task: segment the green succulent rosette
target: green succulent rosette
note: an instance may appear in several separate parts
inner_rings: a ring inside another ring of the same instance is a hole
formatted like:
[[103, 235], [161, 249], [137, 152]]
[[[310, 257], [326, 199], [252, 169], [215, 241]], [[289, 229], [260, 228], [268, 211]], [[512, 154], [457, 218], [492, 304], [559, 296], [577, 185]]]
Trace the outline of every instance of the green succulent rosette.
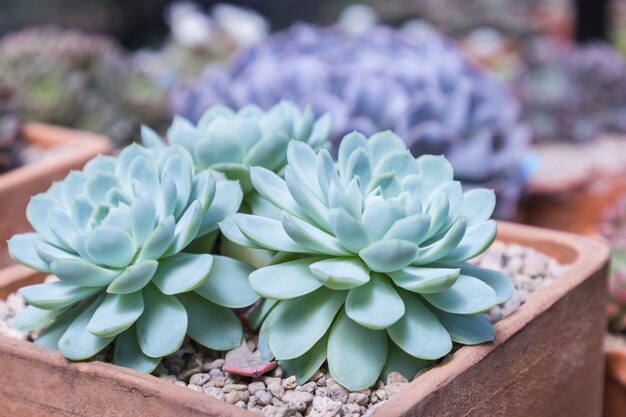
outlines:
[[22, 330], [44, 329], [34, 342], [60, 351], [70, 360], [86, 360], [114, 342], [113, 363], [149, 372], [157, 366], [161, 358], [178, 350], [186, 336], [211, 349], [227, 350], [239, 345], [243, 336], [240, 321], [231, 309], [249, 306], [259, 299], [247, 282], [253, 267], [230, 258], [193, 251], [194, 242], [199, 238], [209, 239], [218, 233], [218, 222], [237, 211], [242, 201], [242, 191], [236, 181], [216, 181], [211, 170], [195, 174], [192, 159], [186, 150], [176, 145], [156, 153], [138, 145], [130, 145], [117, 157], [99, 156], [88, 163], [82, 171], [73, 171], [63, 181], [55, 183], [47, 192], [33, 196], [25, 213], [35, 232], [17, 235], [9, 241], [9, 253], [17, 261], [34, 269], [56, 275], [59, 281], [27, 286], [19, 291], [30, 305], [14, 319], [13, 326]]
[[[245, 193], [252, 190], [249, 172], [249, 166], [259, 166], [279, 173], [286, 164], [287, 146], [292, 139], [308, 144], [314, 149], [329, 148], [330, 122], [330, 116], [326, 115], [316, 120], [310, 108], [302, 112], [291, 102], [283, 101], [266, 112], [253, 105], [249, 105], [236, 112], [230, 108], [220, 105], [210, 107], [195, 125], [186, 119], [176, 116], [166, 135], [170, 144], [183, 146], [193, 157], [196, 170], [201, 171], [210, 168], [223, 173], [230, 179], [239, 180]], [[163, 143], [158, 135], [145, 127], [142, 133], [143, 142], [149, 147], [163, 147]]]
[[390, 132], [380, 132], [368, 139], [359, 133], [348, 134], [340, 143], [337, 167], [326, 150], [316, 152], [304, 142], [291, 141], [283, 179], [266, 168], [251, 167], [251, 180], [258, 193], [282, 211], [280, 218], [238, 213], [227, 217], [220, 225], [223, 235], [241, 246], [269, 249], [278, 252], [272, 264], [250, 274], [250, 285], [265, 299], [252, 318], [253, 325], [260, 325], [259, 346], [265, 359], [275, 357], [288, 373], [296, 375], [301, 384], [314, 374], [326, 360], [332, 377], [351, 391], [372, 386], [379, 377], [396, 370], [411, 379], [418, 370], [449, 353], [454, 343], [477, 344], [494, 339], [494, 328], [482, 313], [512, 296], [514, 288], [508, 278], [499, 272], [474, 267], [465, 262], [486, 250], [496, 237], [496, 224], [490, 217], [495, 206], [494, 192], [484, 189], [476, 189], [463, 193], [460, 183], [453, 180], [453, 169], [444, 157], [428, 155], [414, 159], [400, 138]]

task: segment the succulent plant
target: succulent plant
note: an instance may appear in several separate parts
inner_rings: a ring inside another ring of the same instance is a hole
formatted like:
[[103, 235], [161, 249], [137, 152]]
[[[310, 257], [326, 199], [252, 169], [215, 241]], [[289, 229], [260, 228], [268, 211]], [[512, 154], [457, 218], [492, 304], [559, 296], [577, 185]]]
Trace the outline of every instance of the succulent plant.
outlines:
[[9, 242], [10, 255], [17, 261], [34, 269], [54, 274], [60, 281], [28, 286], [19, 290], [30, 305], [13, 322], [14, 327], [25, 330], [47, 326], [36, 339], [36, 343], [59, 350], [70, 360], [82, 360], [93, 356], [114, 342], [113, 363], [151, 372], [163, 356], [173, 353], [180, 347], [186, 335], [197, 342], [212, 349], [225, 350], [238, 346], [242, 339], [242, 326], [231, 308], [246, 307], [259, 298], [250, 287], [247, 278], [253, 267], [227, 257], [194, 252], [196, 240], [217, 235], [219, 221], [238, 210], [243, 194], [235, 181], [216, 181], [209, 170], [195, 175], [191, 156], [179, 146], [173, 146], [157, 153], [132, 144], [117, 157], [99, 156], [88, 163], [82, 171], [73, 171], [63, 181], [55, 183], [47, 192], [34, 196], [27, 208], [27, 217], [36, 232], [16, 235]]
[[537, 43], [528, 54], [526, 65], [514, 80], [514, 86], [523, 104], [524, 113], [532, 128], [535, 142], [553, 142], [560, 141], [583, 142], [593, 140], [603, 133], [626, 132], [626, 58], [609, 45], [599, 43], [580, 46], [545, 41]]
[[0, 173], [8, 171], [18, 166], [23, 162], [21, 152], [23, 148], [22, 144], [18, 141], [18, 137], [20, 129], [20, 123], [18, 118], [15, 113], [15, 107], [12, 98], [12, 92], [5, 86], [0, 83]]
[[326, 112], [332, 115], [334, 145], [347, 133], [355, 129], [369, 135], [379, 130], [392, 129], [403, 137], [413, 154], [444, 154], [452, 163], [458, 178], [469, 186], [494, 186], [500, 195], [498, 212], [501, 217], [512, 217], [525, 175], [523, 161], [529, 136], [526, 128], [518, 122], [519, 107], [498, 82], [467, 63], [453, 44], [440, 36], [410, 37], [386, 27], [380, 27], [358, 34], [349, 34], [336, 28], [318, 29], [308, 26], [298, 25], [288, 30], [269, 37], [266, 41], [241, 53], [227, 69], [219, 70], [212, 69], [189, 87], [173, 91], [172, 102], [174, 112], [196, 121], [208, 106], [219, 103], [238, 108], [251, 103], [267, 109], [284, 98], [293, 101], [302, 108], [310, 105], [317, 116]]
[[451, 352], [453, 342], [476, 345], [494, 338], [493, 326], [481, 313], [511, 297], [515, 290], [508, 278], [499, 272], [474, 267], [464, 262], [485, 251], [496, 237], [496, 223], [489, 219], [495, 206], [494, 192], [484, 189], [476, 189], [463, 193], [460, 183], [453, 180], [453, 168], [443, 156], [426, 155], [415, 159], [398, 136], [388, 131], [375, 134], [369, 138], [355, 132], [346, 136], [338, 147], [338, 170], [326, 149], [317, 153], [305, 143], [293, 141], [289, 144], [285, 179], [262, 167], [251, 167], [251, 178], [256, 191], [282, 212], [280, 218], [239, 213], [228, 216], [220, 225], [223, 236], [240, 245], [277, 251], [273, 264], [254, 271], [249, 277], [251, 285], [265, 300], [252, 317], [251, 322], [255, 327], [261, 322], [259, 344], [263, 358], [275, 357], [287, 372], [303, 383], [326, 361], [332, 377], [348, 389], [357, 390], [371, 386], [382, 375], [396, 370], [411, 379], [419, 369]]
[[121, 48], [112, 40], [103, 36], [83, 33], [75, 30], [65, 30], [53, 27], [37, 27], [10, 34], [0, 39], [0, 82], [4, 82], [15, 94], [16, 109], [19, 116], [23, 118], [105, 133], [118, 144], [129, 142], [141, 122], [157, 125], [169, 118], [167, 110], [165, 92], [146, 74], [139, 70]]
[[[253, 105], [246, 106], [237, 112], [230, 108], [220, 105], [213, 106], [204, 112], [196, 125], [181, 117], [176, 116], [166, 135], [170, 144], [183, 146], [191, 154], [197, 171], [212, 169], [223, 173], [229, 178], [239, 180], [245, 193], [253, 189], [249, 176], [249, 166], [260, 166], [279, 173], [286, 164], [288, 142], [293, 139], [304, 142], [316, 149], [329, 147], [330, 117], [326, 114], [316, 121], [310, 108], [301, 113], [292, 102], [282, 101], [266, 112]], [[152, 147], [159, 147], [164, 144], [155, 133], [144, 129], [142, 136], [145, 143]]]

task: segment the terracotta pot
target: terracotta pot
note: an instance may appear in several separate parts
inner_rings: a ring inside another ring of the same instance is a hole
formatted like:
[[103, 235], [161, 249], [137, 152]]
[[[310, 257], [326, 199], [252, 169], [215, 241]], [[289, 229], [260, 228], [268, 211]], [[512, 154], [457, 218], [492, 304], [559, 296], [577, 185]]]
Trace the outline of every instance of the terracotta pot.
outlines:
[[521, 221], [531, 225], [591, 235], [597, 235], [603, 211], [616, 203], [620, 196], [626, 193], [626, 138], [606, 137], [585, 145], [559, 144], [537, 146], [533, 148], [533, 152], [538, 155], [539, 165], [528, 186], [528, 198], [522, 208]]
[[40, 161], [17, 168], [0, 176], [0, 242], [0, 269], [14, 263], [8, 255], [6, 241], [12, 236], [17, 233], [31, 230], [25, 215], [25, 209], [31, 196], [48, 189], [53, 181], [63, 179], [71, 169], [79, 169], [89, 160], [100, 153], [110, 153], [112, 149], [109, 140], [105, 137], [97, 134], [37, 123], [26, 123], [22, 129], [21, 135], [23, 140], [34, 146], [54, 152]]
[[606, 349], [605, 353], [606, 363], [605, 387], [604, 408], [604, 417], [621, 417], [626, 416], [626, 349], [617, 349]]
[[[461, 348], [442, 364], [424, 373], [374, 413], [375, 417], [423, 416], [600, 416], [602, 408], [604, 361], [602, 348], [605, 318], [604, 307], [609, 250], [602, 242], [578, 236], [507, 223], [500, 223], [499, 239], [533, 247], [573, 267], [564, 276], [540, 291], [511, 316], [495, 325], [497, 337], [493, 343]], [[31, 343], [0, 336], [0, 404], [0, 416], [39, 416], [52, 413], [56, 415], [113, 416], [252, 416], [256, 415], [208, 396], [135, 371], [100, 362], [70, 363], [57, 352], [43, 348]], [[17, 275], [0, 277], [0, 296], [5, 296], [25, 283], [41, 280], [42, 276], [22, 268]]]

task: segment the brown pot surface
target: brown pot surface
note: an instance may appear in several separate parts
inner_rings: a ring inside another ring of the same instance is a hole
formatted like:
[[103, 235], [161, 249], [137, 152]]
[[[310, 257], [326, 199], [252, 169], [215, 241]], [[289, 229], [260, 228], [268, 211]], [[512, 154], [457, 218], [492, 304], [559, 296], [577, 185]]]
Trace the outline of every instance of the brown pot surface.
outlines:
[[621, 417], [626, 416], [626, 348], [614, 348], [605, 350], [606, 364], [605, 390], [604, 405], [604, 417]]
[[21, 134], [25, 141], [30, 144], [42, 148], [62, 148], [64, 150], [35, 163], [29, 164], [0, 175], [0, 242], [0, 268], [13, 264], [13, 260], [8, 256], [6, 241], [15, 234], [31, 230], [25, 215], [25, 209], [32, 196], [48, 189], [53, 181], [63, 179], [71, 169], [80, 169], [89, 160], [98, 154], [106, 154], [112, 152], [110, 141], [105, 137], [97, 134], [38, 123], [28, 123], [23, 126]]
[[[499, 223], [499, 240], [533, 247], [564, 263], [572, 265], [566, 274], [534, 295], [513, 314], [495, 325], [497, 337], [493, 343], [461, 348], [442, 364], [424, 373], [374, 413], [374, 417], [429, 416], [525, 416], [601, 416], [604, 361], [602, 347], [605, 321], [604, 308], [609, 248], [601, 242], [578, 236], [507, 223]], [[222, 416], [252, 416], [256, 415], [200, 393], [162, 381], [155, 377], [101, 362], [70, 363], [57, 352], [29, 343], [0, 336], [0, 404], [0, 416], [39, 416], [43, 415], [76, 416]], [[29, 273], [22, 267], [0, 274], [0, 295], [5, 295], [24, 283], [42, 279], [42, 274]]]
[[528, 186], [529, 196], [522, 208], [522, 222], [536, 226], [592, 235], [597, 235], [603, 211], [614, 204], [622, 194], [626, 193], [626, 137], [605, 137], [588, 144], [552, 144], [533, 147], [533, 151], [539, 155], [540, 164]]

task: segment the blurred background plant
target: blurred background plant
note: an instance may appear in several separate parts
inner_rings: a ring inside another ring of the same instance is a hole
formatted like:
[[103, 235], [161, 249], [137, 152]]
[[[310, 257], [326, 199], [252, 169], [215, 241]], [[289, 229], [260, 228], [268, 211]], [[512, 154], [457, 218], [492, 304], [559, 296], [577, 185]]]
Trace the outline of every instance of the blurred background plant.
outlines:
[[20, 127], [20, 123], [19, 119], [16, 115], [14, 103], [12, 99], [12, 92], [4, 85], [0, 82], [0, 174], [19, 166], [22, 162], [21, 151], [22, 145], [18, 140]]
[[558, 42], [545, 40], [535, 44], [533, 49], [527, 54], [524, 67], [513, 82], [513, 86], [522, 103], [525, 115], [533, 129], [535, 142], [562, 141], [585, 142], [607, 133], [626, 132], [626, 60], [623, 55], [607, 44], [595, 43], [579, 46]]
[[527, 129], [519, 121], [519, 106], [497, 80], [469, 64], [451, 42], [427, 28], [409, 35], [384, 26], [371, 27], [364, 31], [339, 27], [319, 29], [306, 25], [297, 25], [287, 30], [277, 33], [261, 43], [240, 52], [229, 66], [223, 69], [209, 68], [202, 77], [185, 88], [173, 90], [172, 99], [173, 112], [196, 121], [208, 106], [220, 103], [236, 108], [252, 103], [266, 109], [283, 99], [292, 100], [301, 107], [311, 106], [316, 115], [331, 113], [335, 141], [354, 129], [368, 135], [380, 130], [391, 129], [403, 138], [415, 156], [428, 153], [445, 154], [454, 166], [460, 180], [469, 185], [484, 185], [495, 188], [499, 194], [499, 217], [513, 217], [525, 175], [524, 154], [529, 138]]
[[171, 86], [199, 75], [207, 64], [211, 65], [227, 61], [238, 48], [254, 44], [265, 38], [269, 31], [269, 23], [265, 18], [253, 10], [228, 4], [218, 4], [212, 7], [211, 12], [207, 13], [199, 4], [188, 1], [180, 1], [169, 5], [165, 11], [164, 16], [169, 28], [169, 34], [166, 43], [159, 49], [144, 49], [137, 53], [136, 60], [161, 83], [167, 86]]
[[4, 36], [0, 41], [0, 80], [13, 92], [17, 114], [25, 120], [35, 120], [104, 133], [113, 139], [118, 145], [128, 142], [137, 131], [140, 123], [151, 123], [157, 126], [169, 118], [165, 98], [165, 91], [145, 73], [139, 70], [125, 52], [114, 40], [98, 35], [48, 26], [27, 29]]

